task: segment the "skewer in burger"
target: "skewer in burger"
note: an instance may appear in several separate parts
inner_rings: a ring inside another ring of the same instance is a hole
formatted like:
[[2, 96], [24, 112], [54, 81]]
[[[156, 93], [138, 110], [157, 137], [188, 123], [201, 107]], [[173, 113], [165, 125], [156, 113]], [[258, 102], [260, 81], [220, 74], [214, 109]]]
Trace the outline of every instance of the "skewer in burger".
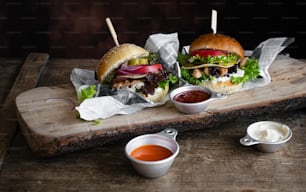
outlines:
[[163, 68], [162, 64], [159, 63], [159, 56], [155, 53], [150, 53], [145, 49], [134, 44], [125, 43], [118, 46], [114, 47], [104, 54], [99, 63], [96, 70], [97, 77], [100, 83], [110, 85], [112, 89], [126, 89], [130, 91], [138, 93], [141, 96], [149, 101], [154, 102], [159, 102], [167, 95], [169, 88], [167, 77], [167, 72]]
[[238, 41], [231, 37], [221, 34], [204, 34], [193, 41], [190, 45], [188, 55], [179, 54], [178, 58], [181, 68], [181, 77], [191, 84], [203, 86], [208, 88], [216, 92], [230, 93], [239, 90], [245, 82], [256, 79], [259, 75], [259, 66], [257, 60], [252, 59], [244, 56], [244, 49]]

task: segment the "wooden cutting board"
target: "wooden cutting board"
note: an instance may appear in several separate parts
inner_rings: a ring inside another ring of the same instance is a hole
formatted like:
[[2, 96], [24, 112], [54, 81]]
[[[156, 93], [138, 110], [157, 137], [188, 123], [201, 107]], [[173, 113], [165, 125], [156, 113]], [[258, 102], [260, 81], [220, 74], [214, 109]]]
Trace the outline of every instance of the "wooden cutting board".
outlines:
[[64, 85], [48, 87], [39, 87], [24, 92], [16, 97], [17, 113], [21, 129], [31, 149], [40, 156], [52, 156], [114, 142], [124, 138], [129, 138], [140, 134], [156, 132], [169, 127], [177, 129], [180, 132], [213, 127], [227, 121], [254, 116], [258, 114], [280, 112], [306, 107], [306, 63], [290, 58], [286, 57], [277, 60], [272, 64], [269, 70], [273, 81], [267, 86], [230, 94], [226, 99], [216, 100], [210, 103], [206, 111], [201, 113], [189, 115], [183, 114], [179, 112], [174, 108], [173, 104], [169, 102], [162, 106], [154, 108], [146, 109], [136, 113], [128, 115], [119, 115], [103, 120], [98, 124], [81, 120], [76, 117], [77, 111], [72, 107], [78, 104], [74, 88], [70, 85]]

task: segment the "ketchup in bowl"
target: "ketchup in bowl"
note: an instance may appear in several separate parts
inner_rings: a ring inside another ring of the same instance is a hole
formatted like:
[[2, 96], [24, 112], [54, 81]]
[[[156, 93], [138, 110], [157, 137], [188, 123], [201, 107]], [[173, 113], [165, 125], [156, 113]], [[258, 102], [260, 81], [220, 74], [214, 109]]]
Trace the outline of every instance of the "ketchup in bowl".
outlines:
[[190, 91], [186, 91], [176, 94], [173, 99], [178, 102], [187, 103], [196, 103], [204, 101], [210, 98], [211, 95], [208, 93], [204, 91], [198, 90], [188, 90]]

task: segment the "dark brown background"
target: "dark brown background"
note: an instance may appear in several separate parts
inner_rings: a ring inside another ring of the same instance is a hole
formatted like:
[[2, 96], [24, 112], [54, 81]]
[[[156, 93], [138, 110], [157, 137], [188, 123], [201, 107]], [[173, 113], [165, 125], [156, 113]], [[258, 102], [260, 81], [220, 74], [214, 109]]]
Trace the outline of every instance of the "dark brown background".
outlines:
[[208, 1], [198, 0], [169, 1], [153, 0], [104, 0], [89, 0], [85, 1], [77, 0], [39, 0], [26, 1], [16, 0], [1, 0], [0, 5], [0, 56], [11, 57], [23, 57], [32, 52], [48, 52], [53, 57], [98, 58], [102, 56], [104, 52], [114, 45], [105, 22], [105, 17], [110, 17], [118, 34], [119, 43], [132, 42], [142, 46], [149, 35], [155, 33], [167, 33], [178, 32], [181, 46], [189, 44], [198, 35], [211, 32], [210, 25], [211, 10], [215, 8], [218, 12], [218, 32], [227, 34], [236, 38], [242, 44], [245, 49], [253, 49], [261, 42], [271, 37], [291, 36], [296, 38], [295, 43], [291, 45], [284, 51], [297, 59], [305, 57], [304, 53], [306, 41], [306, 1], [284, 1], [276, 0], [264, 1], [246, 0], [242, 1], [212, 0]]

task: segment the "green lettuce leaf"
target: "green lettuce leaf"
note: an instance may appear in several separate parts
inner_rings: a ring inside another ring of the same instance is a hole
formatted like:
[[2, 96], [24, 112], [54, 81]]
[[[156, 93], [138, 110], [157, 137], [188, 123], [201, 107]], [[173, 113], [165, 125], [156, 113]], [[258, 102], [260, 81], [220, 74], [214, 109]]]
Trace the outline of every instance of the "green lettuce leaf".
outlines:
[[229, 66], [233, 65], [237, 63], [240, 57], [234, 54], [231, 54], [219, 56], [214, 56], [202, 57], [198, 55], [193, 56], [191, 57], [188, 55], [186, 55], [179, 53], [177, 59], [181, 66], [189, 67], [192, 66], [204, 64], [218, 64], [222, 66]]
[[210, 79], [213, 78], [213, 77], [205, 75], [206, 74], [202, 73], [202, 77], [198, 78], [196, 78], [189, 73], [189, 70], [185, 69], [181, 69], [181, 74], [183, 79], [184, 79], [189, 83], [194, 85], [198, 85], [202, 83], [202, 81], [208, 80], [212, 80]]
[[258, 62], [258, 60], [254, 59], [248, 58], [245, 65], [241, 68], [244, 70], [244, 76], [240, 77], [231, 77], [231, 80], [233, 84], [237, 84], [249, 81], [256, 79], [259, 75], [260, 74], [260, 70]]
[[81, 89], [80, 92], [80, 97], [79, 99], [81, 102], [88, 98], [93, 98], [96, 94], [96, 85], [91, 85], [85, 89]]

